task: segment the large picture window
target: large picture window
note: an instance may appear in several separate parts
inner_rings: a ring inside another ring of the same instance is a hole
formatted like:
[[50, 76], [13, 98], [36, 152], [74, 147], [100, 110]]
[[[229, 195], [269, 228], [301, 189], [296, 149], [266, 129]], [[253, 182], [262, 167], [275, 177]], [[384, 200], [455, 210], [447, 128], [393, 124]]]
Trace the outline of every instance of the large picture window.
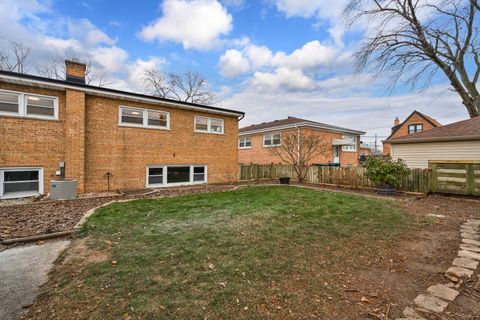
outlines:
[[32, 118], [53, 119], [58, 119], [58, 98], [49, 96], [40, 95], [24, 93], [7, 91], [0, 90], [0, 114], [7, 115], [13, 115]]
[[177, 185], [186, 185], [207, 183], [207, 165], [151, 165], [147, 167], [147, 187], [157, 187]]
[[224, 132], [224, 121], [223, 119], [219, 119], [199, 116], [195, 116], [194, 119], [194, 131], [199, 132], [218, 134], [223, 134]]
[[7, 168], [5, 169], [0, 169], [0, 198], [16, 198], [32, 196], [34, 195], [43, 193], [43, 170], [40, 168]]
[[142, 127], [149, 128], [166, 129], [170, 129], [170, 120], [169, 113], [167, 112], [137, 108], [127, 107], [122, 106], [119, 110], [119, 124], [123, 126]]

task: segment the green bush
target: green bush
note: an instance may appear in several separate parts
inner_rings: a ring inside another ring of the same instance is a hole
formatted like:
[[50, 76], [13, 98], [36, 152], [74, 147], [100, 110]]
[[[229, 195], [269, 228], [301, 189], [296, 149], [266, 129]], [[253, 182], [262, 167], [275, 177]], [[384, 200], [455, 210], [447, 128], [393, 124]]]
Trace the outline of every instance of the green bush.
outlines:
[[366, 176], [378, 187], [398, 187], [400, 180], [401, 176], [409, 172], [410, 171], [405, 163], [400, 159], [394, 161], [388, 156], [372, 156], [365, 161], [363, 165], [366, 169]]

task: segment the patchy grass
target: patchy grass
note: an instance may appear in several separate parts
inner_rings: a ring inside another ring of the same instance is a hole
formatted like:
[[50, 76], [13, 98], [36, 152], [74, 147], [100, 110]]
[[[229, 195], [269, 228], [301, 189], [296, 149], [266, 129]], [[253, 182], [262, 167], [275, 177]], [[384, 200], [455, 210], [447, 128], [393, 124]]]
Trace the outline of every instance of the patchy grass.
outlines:
[[[88, 220], [81, 233], [85, 253], [79, 254], [75, 243], [57, 264], [55, 272], [36, 304], [44, 310], [31, 316], [36, 318], [65, 317], [96, 319], [157, 319], [164, 318], [168, 319], [295, 318], [328, 317], [333, 309], [340, 316], [343, 307], [338, 302], [340, 283], [335, 274], [359, 266], [375, 254], [376, 245], [407, 229], [409, 219], [393, 202], [346, 194], [285, 187], [252, 187], [233, 191], [113, 204], [100, 210]], [[102, 259], [87, 259], [100, 253]]]

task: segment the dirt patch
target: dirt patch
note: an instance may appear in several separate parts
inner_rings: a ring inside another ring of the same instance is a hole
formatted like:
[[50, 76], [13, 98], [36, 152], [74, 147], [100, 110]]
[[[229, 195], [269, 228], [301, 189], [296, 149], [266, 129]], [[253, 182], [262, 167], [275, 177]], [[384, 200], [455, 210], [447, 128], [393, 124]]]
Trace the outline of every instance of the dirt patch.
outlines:
[[22, 204], [4, 205], [0, 206], [0, 240], [64, 231], [73, 229], [83, 216], [87, 212], [91, 209], [114, 200], [129, 199], [158, 198], [200, 193], [230, 190], [236, 187], [231, 185], [204, 185], [200, 186], [168, 188], [153, 190], [136, 190], [118, 195], [114, 196], [105, 196], [93, 198], [80, 198], [72, 200], [62, 201], [50, 201]]
[[107, 248], [100, 250], [96, 250], [89, 247], [88, 244], [89, 238], [87, 237], [73, 242], [69, 249], [69, 253], [62, 262], [62, 264], [71, 264], [75, 263], [78, 267], [79, 262], [84, 265], [95, 263], [103, 262], [109, 260], [111, 255], [110, 251], [112, 243], [109, 243]]

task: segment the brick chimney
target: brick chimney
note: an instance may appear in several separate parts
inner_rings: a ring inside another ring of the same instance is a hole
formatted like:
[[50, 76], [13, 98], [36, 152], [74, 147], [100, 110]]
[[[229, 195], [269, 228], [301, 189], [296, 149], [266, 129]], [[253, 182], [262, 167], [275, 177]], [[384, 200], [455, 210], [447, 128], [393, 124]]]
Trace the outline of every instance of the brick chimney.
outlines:
[[70, 60], [65, 60], [66, 70], [66, 81], [74, 82], [79, 83], [85, 83], [86, 69], [86, 64], [82, 63], [77, 59], [72, 59]]
[[397, 116], [394, 121], [394, 126], [398, 126], [400, 124], [400, 120]]

